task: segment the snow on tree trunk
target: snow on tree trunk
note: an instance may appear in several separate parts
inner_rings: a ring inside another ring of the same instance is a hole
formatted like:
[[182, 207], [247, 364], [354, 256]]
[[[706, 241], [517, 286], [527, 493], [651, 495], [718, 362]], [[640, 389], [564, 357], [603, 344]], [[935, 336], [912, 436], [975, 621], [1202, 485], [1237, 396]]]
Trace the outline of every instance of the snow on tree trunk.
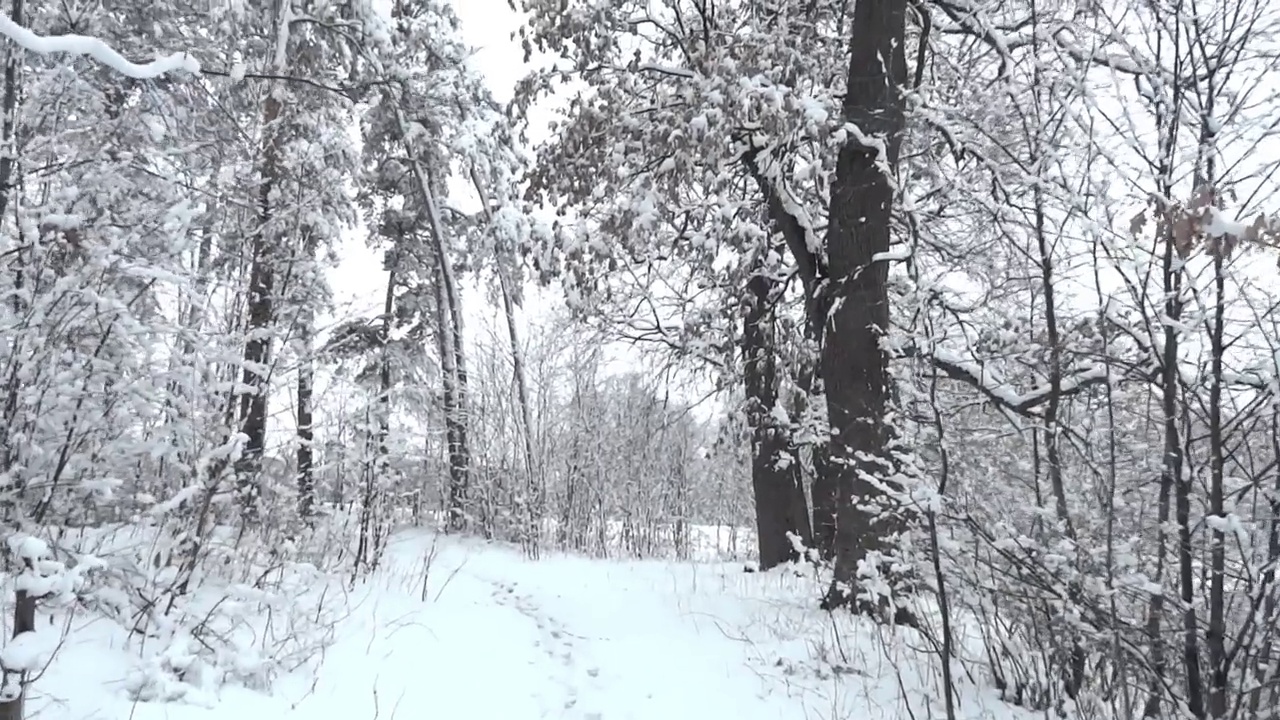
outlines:
[[[16, 163], [16, 151], [17, 141], [16, 134], [17, 122], [16, 113], [19, 88], [18, 70], [23, 50], [15, 44], [10, 44], [6, 51], [3, 104], [0, 110], [3, 114], [3, 126], [0, 149], [4, 149], [0, 156], [0, 218], [5, 217], [14, 188], [14, 170]], [[12, 0], [10, 11], [10, 20], [16, 24], [24, 23], [24, 0]]]
[[[411, 162], [421, 199], [428, 215], [430, 233], [434, 242], [438, 274], [440, 311], [438, 332], [447, 337], [447, 341], [442, 347], [442, 364], [445, 369], [446, 403], [446, 421], [448, 426], [450, 483], [449, 528], [458, 532], [466, 528], [466, 501], [470, 483], [470, 450], [467, 431], [468, 419], [467, 375], [463, 337], [461, 301], [456, 278], [448, 251], [430, 176], [420, 160], [414, 157]], [[402, 132], [406, 132], [404, 117], [398, 116]], [[406, 147], [411, 154], [414, 149]]]
[[742, 339], [747, 410], [752, 432], [752, 482], [755, 500], [760, 562], [760, 569], [765, 570], [798, 557], [790, 537], [794, 535], [807, 546], [812, 536], [799, 459], [791, 451], [786, 424], [779, 419], [777, 367], [773, 311], [773, 304], [777, 302], [777, 283], [768, 275], [775, 270], [766, 266], [762, 259], [771, 253], [761, 251], [749, 280]]
[[858, 0], [852, 20], [846, 94], [843, 103], [846, 138], [840, 150], [832, 186], [826, 241], [830, 276], [826, 290], [833, 300], [822, 349], [822, 374], [832, 432], [829, 470], [838, 482], [839, 502], [835, 544], [835, 577], [826, 605], [833, 606], [856, 600], [860, 607], [877, 607], [886, 599], [868, 596], [865, 575], [883, 571], [882, 561], [890, 552], [892, 535], [903, 529], [903, 517], [888, 482], [891, 468], [887, 453], [890, 436], [886, 421], [889, 396], [888, 356], [881, 343], [889, 328], [888, 265], [875, 257], [889, 249], [894, 196], [894, 172], [904, 127], [901, 91], [906, 79], [904, 41], [907, 0]]
[[[247, 306], [246, 342], [244, 348], [239, 423], [244, 442], [236, 469], [237, 488], [244, 512], [250, 519], [259, 512], [262, 455], [265, 449], [269, 390], [269, 368], [275, 309], [276, 277], [279, 239], [271, 235], [270, 224], [277, 210], [274, 194], [281, 180], [281, 117], [283, 110], [279, 86], [269, 86], [262, 107], [262, 135], [259, 171], [258, 208], [258, 225], [252, 235]], [[277, 0], [274, 33], [276, 44], [272, 67], [279, 72], [284, 71], [289, 40], [289, 6], [281, 0]]]
[[314, 426], [313, 409], [314, 368], [311, 353], [312, 346], [310, 317], [300, 329], [303, 336], [300, 340], [300, 345], [306, 355], [300, 359], [297, 382], [296, 417], [297, 450], [296, 455], [296, 480], [298, 496], [298, 513], [308, 523], [314, 514], [315, 498], [315, 482], [313, 460]]

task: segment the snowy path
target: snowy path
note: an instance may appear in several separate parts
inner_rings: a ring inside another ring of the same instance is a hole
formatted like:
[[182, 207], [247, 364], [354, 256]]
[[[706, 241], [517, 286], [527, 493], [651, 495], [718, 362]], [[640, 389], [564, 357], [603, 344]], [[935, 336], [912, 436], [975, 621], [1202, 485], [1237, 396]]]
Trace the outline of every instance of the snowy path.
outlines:
[[562, 717], [582, 717], [586, 720], [599, 720], [603, 713], [578, 706], [583, 689], [598, 686], [599, 669], [588, 662], [584, 668], [582, 651], [574, 643], [585, 639], [568, 631], [560, 621], [544, 612], [532, 596], [517, 593], [515, 585], [491, 581], [495, 587], [493, 597], [499, 605], [516, 610], [534, 624], [539, 633], [539, 640], [534, 643], [546, 656], [554, 669], [552, 678], [563, 693], [563, 701], [560, 706]]
[[[447, 614], [449, 638], [433, 623], [436, 635], [422, 647], [407, 646], [400, 640], [389, 643], [393, 653], [382, 666], [410, 665], [417, 680], [403, 687], [423, 689], [432, 696], [431, 706], [466, 708], [467, 718], [564, 718], [568, 720], [703, 720], [712, 715], [742, 720], [797, 717], [795, 703], [770, 701], [768, 683], [750, 672], [742, 643], [730, 639], [715, 620], [681, 605], [678, 584], [663, 563], [637, 564], [648, 573], [624, 565], [571, 558], [526, 562], [506, 549], [442, 540], [432, 564], [433, 599], [421, 612]], [[428, 535], [403, 536], [392, 550], [391, 576], [412, 575], [433, 542]], [[400, 684], [383, 674], [376, 678], [380, 685]]]
[[350, 610], [337, 626], [316, 672], [278, 679], [268, 694], [226, 686], [209, 708], [185, 703], [131, 703], [119, 687], [131, 660], [99, 634], [78, 631], [38, 686], [34, 704], [50, 716], [69, 719], [112, 718], [193, 720], [197, 718], [357, 718], [364, 720], [441, 716], [466, 720], [704, 720], [709, 717], [755, 720], [807, 717], [802, 704], [778, 689], [776, 677], [760, 677], [749, 667], [752, 647], [734, 637], [733, 627], [750, 622], [741, 599], [723, 591], [726, 577], [741, 583], [741, 570], [660, 563], [619, 563], [558, 556], [530, 563], [508, 548], [417, 533], [402, 534], [393, 540], [383, 569], [349, 597]]
[[[139, 664], [139, 643], [129, 642], [118, 624], [88, 616], [74, 628], [49, 670], [33, 686], [31, 717], [65, 720], [412, 720], [441, 717], [457, 720], [895, 720], [942, 715], [932, 656], [913, 654], [908, 641], [887, 645], [849, 616], [829, 617], [813, 608], [818, 585], [783, 572], [746, 575], [735, 565], [590, 560], [559, 555], [529, 562], [507, 547], [410, 531], [393, 539], [382, 570], [331, 608], [337, 617], [323, 652], [306, 669], [254, 690], [230, 682], [208, 695], [182, 701], [135, 703], [128, 698], [123, 681]], [[961, 720], [1023, 720], [998, 702], [988, 685], [966, 690]], [[321, 586], [301, 589], [300, 599], [321, 597]], [[316, 632], [314, 621], [299, 624], [299, 632]]]
[[593, 589], [585, 578], [578, 579], [579, 587], [566, 591], [544, 586], [534, 576], [523, 591], [518, 583], [497, 582], [500, 600], [531, 618], [543, 634], [540, 646], [564, 667], [563, 680], [571, 695], [563, 716], [588, 720], [658, 718], [705, 718], [709, 715], [739, 718], [794, 717], [795, 706], [766, 702], [767, 685], [751, 674], [742, 647], [720, 630], [714, 618], [700, 618], [673, 605], [669, 594], [622, 585], [602, 572]]

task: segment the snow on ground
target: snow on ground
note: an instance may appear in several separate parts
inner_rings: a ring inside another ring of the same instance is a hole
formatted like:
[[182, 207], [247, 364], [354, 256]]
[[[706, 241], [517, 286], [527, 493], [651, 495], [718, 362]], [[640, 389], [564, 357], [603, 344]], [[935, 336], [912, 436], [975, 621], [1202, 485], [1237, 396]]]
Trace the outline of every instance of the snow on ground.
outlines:
[[[814, 582], [791, 571], [746, 575], [739, 564], [598, 561], [558, 555], [531, 562], [505, 546], [411, 531], [392, 539], [383, 570], [341, 600], [346, 609], [328, 646], [310, 667], [278, 679], [264, 692], [226, 685], [202, 702], [141, 703], [129, 700], [125, 682], [138, 663], [139, 650], [125, 646], [123, 632], [109, 620], [79, 621], [33, 691], [30, 706], [36, 718], [159, 720], [308, 718], [378, 720], [440, 716], [465, 720], [518, 720], [546, 718], [577, 720], [707, 720], [929, 718], [943, 715], [932, 671], [903, 641], [887, 641], [848, 617], [838, 620], [813, 608]], [[962, 719], [1011, 716], [991, 692], [968, 688], [961, 700]]]

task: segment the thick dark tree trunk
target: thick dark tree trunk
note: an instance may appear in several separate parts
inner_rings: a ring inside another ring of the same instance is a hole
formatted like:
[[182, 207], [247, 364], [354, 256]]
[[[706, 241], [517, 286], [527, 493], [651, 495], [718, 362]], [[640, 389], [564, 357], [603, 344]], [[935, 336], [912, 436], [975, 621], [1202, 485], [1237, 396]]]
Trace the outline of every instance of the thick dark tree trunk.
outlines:
[[240, 397], [239, 427], [246, 438], [236, 470], [238, 489], [244, 511], [250, 519], [258, 513], [260, 471], [265, 442], [268, 401], [268, 369], [271, 347], [271, 327], [274, 313], [275, 269], [276, 253], [268, 236], [268, 226], [273, 214], [271, 195], [277, 183], [279, 171], [279, 154], [277, 126], [282, 110], [282, 103], [269, 92], [263, 106], [264, 140], [262, 154], [259, 196], [259, 226], [253, 235], [251, 247], [251, 265], [249, 282], [247, 336], [243, 357], [242, 384], [246, 389]]
[[742, 345], [745, 362], [744, 371], [749, 420], [752, 430], [752, 480], [756, 507], [760, 568], [765, 570], [799, 557], [787, 534], [795, 534], [807, 547], [811, 541], [811, 528], [798, 455], [793, 453], [787, 428], [779, 425], [774, 412], [778, 397], [777, 372], [772, 308], [777, 282], [767, 275], [768, 271], [758, 260], [749, 281]]
[[[769, 220], [790, 251], [805, 294], [805, 339], [811, 354], [802, 363], [798, 376], [799, 389], [804, 395], [802, 403], [805, 407], [822, 396], [822, 382], [815, 354], [821, 346], [825, 324], [831, 305], [830, 297], [819, 292], [827, 276], [824, 260], [814, 249], [812, 229], [804, 224], [789, 208], [775, 177], [776, 168], [767, 166], [768, 158], [761, 155], [763, 148], [753, 147], [743, 154], [744, 164], [762, 194]], [[812, 546], [825, 558], [831, 557], [836, 529], [836, 482], [828, 470], [830, 449], [826, 442], [801, 441], [793, 435], [788, 440], [789, 451], [798, 459], [802, 445], [809, 443], [815, 472], [812, 487], [814, 510], [812, 522], [813, 530]], [[804, 407], [796, 415], [804, 415]]]
[[[904, 124], [901, 90], [906, 80], [904, 37], [907, 0], [857, 0], [852, 23], [847, 89], [843, 105], [844, 120], [856, 127], [840, 150], [831, 195], [826, 242], [830, 278], [825, 290], [832, 303], [821, 355], [821, 367], [832, 432], [830, 471], [837, 484], [839, 504], [835, 543], [835, 579], [826, 604], [833, 607], [857, 598], [859, 563], [870, 554], [889, 548], [885, 541], [903, 527], [903, 511], [883, 487], [888, 467], [887, 448], [890, 438], [885, 418], [889, 396], [888, 357], [880, 342], [889, 325], [887, 263], [876, 257], [889, 249], [894, 186], [890, 174], [897, 161]], [[879, 600], [868, 600], [869, 607], [878, 607]]]

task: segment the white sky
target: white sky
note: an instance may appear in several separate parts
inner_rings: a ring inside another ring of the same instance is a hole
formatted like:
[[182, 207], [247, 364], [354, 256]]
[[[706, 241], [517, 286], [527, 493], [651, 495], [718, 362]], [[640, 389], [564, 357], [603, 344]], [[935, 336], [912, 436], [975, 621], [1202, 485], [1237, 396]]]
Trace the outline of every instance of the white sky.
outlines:
[[517, 42], [510, 35], [519, 28], [520, 18], [509, 6], [507, 0], [452, 0], [455, 10], [463, 23], [463, 35], [466, 42], [477, 50], [473, 58], [473, 66], [487, 78], [492, 92], [501, 103], [511, 99], [515, 84], [525, 73], [522, 50]]

